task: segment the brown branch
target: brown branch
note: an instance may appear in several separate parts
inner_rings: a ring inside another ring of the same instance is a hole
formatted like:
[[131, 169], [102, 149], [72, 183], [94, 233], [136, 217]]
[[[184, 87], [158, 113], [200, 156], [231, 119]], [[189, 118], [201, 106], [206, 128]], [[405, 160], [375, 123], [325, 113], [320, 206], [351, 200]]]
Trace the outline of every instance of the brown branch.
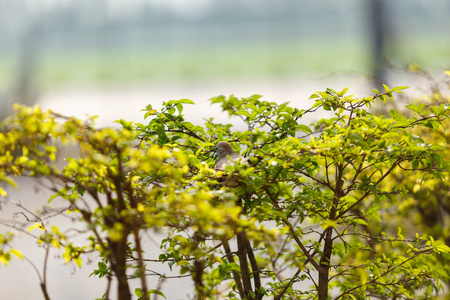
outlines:
[[[184, 125], [178, 123], [177, 125], [181, 126], [180, 127], [185, 129], [187, 131], [176, 130], [172, 130], [168, 129], [164, 131], [169, 132], [176, 132], [183, 133], [190, 136], [198, 139], [203, 142], [205, 142], [205, 140], [197, 135], [197, 134], [188, 128]], [[175, 122], [179, 121], [175, 119], [172, 115], [165, 113], [165, 116], [169, 119], [174, 122]], [[165, 125], [167, 124], [165, 123], [164, 123]]]
[[236, 234], [237, 242], [237, 256], [238, 256], [241, 273], [241, 277], [244, 289], [245, 297], [247, 299], [251, 299], [252, 288], [250, 275], [248, 263], [247, 258], [247, 251], [246, 244], [245, 231], [241, 231]]
[[255, 300], [260, 300], [264, 297], [260, 290], [261, 285], [260, 270], [255, 257], [253, 249], [246, 235], [245, 236], [246, 248], [248, 257], [252, 268], [252, 273], [254, 281], [255, 289]]
[[384, 272], [378, 276], [373, 278], [373, 279], [368, 282], [364, 284], [361, 284], [350, 289], [345, 291], [336, 297], [335, 300], [339, 299], [346, 295], [350, 294], [351, 292], [356, 290], [364, 286], [368, 286], [374, 284], [381, 284], [376, 281], [383, 277], [410, 261], [412, 260], [420, 254], [422, 253], [426, 253], [429, 251], [425, 250], [427, 251], [420, 252], [416, 252], [410, 257], [396, 266], [392, 266], [392, 268], [389, 268]]
[[136, 250], [138, 257], [139, 276], [141, 281], [141, 285], [143, 293], [142, 299], [145, 300], [150, 300], [148, 293], [147, 294], [148, 289], [145, 274], [145, 266], [143, 262], [142, 250], [141, 245], [141, 241], [139, 233], [139, 230], [135, 225], [133, 229], [134, 233], [136, 246]]
[[192, 275], [195, 286], [195, 289], [197, 293], [197, 298], [198, 300], [202, 300], [206, 299], [204, 283], [202, 278], [204, 269], [205, 268], [204, 264], [201, 260], [195, 259], [194, 262], [193, 267], [193, 271]]
[[[240, 296], [242, 300], [243, 299], [245, 298], [245, 294], [241, 279], [239, 273], [233, 270], [232, 272], [234, 280]], [[221, 240], [229, 263], [235, 263], [234, 258], [232, 253], [227, 239], [225, 238]]]
[[274, 300], [280, 300], [285, 293], [286, 293], [290, 286], [292, 286], [293, 283], [298, 275], [299, 275], [301, 271], [300, 267], [294, 275], [284, 287], [280, 293], [276, 296], [275, 295]]
[[[313, 265], [316, 270], [320, 273], [326, 272], [326, 270], [321, 267], [314, 259], [311, 255], [298, 237], [294, 227], [292, 224], [286, 217], [282, 212], [281, 215], [284, 223], [288, 226], [290, 232], [294, 240], [300, 248], [305, 256], [306, 256], [308, 261]], [[271, 194], [267, 186], [262, 187], [266, 192], [269, 197], [272, 201], [273, 204], [281, 213], [282, 211], [278, 204]]]
[[[349, 211], [353, 209], [354, 207], [360, 203], [368, 196], [373, 192], [369, 189], [365, 194], [358, 199], [355, 203], [350, 206], [345, 210], [340, 212], [337, 217], [337, 219], [341, 218], [344, 215]], [[397, 159], [389, 169], [374, 185], [374, 187], [375, 187], [388, 176], [401, 161], [401, 159]]]
[[323, 186], [330, 188], [333, 192], [335, 191], [333, 187], [329, 184], [314, 177], [309, 175], [309, 174], [299, 169], [295, 168], [292, 168], [297, 171], [304, 176], [307, 177], [312, 180]]

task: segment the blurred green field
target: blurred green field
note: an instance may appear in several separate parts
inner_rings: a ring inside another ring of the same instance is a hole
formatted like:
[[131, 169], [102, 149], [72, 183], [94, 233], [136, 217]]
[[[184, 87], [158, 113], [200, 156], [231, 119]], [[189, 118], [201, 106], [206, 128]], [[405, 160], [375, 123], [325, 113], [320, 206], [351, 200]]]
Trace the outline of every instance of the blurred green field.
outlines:
[[[294, 76], [318, 77], [341, 73], [369, 74], [372, 68], [370, 44], [356, 41], [342, 41], [330, 39], [326, 41], [320, 40], [310, 40], [304, 43], [282, 42], [272, 44], [252, 43], [242, 43], [217, 47], [217, 45], [203, 45], [182, 49], [150, 50], [146, 51], [130, 49], [114, 50], [107, 49], [94, 51], [80, 50], [42, 52], [36, 63], [35, 76], [35, 84], [42, 90], [68, 86], [91, 86], [114, 85], [155, 81], [198, 79], [214, 77], [219, 78], [250, 78]], [[390, 47], [391, 56], [390, 61], [399, 66], [405, 63], [417, 63], [426, 69], [444, 69], [450, 66], [450, 48], [447, 41], [432, 36], [426, 37], [400, 40]], [[3, 90], [14, 83], [18, 76], [18, 58], [16, 53], [0, 55], [0, 89]]]

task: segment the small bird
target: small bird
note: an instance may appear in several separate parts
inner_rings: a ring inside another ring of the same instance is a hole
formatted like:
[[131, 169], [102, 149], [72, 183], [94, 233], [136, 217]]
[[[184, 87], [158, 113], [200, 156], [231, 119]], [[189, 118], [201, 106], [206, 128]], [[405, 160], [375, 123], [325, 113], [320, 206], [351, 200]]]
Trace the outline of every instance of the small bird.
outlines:
[[234, 151], [229, 143], [224, 141], [220, 141], [222, 142], [217, 143], [215, 147], [216, 147], [216, 151], [218, 158], [214, 168], [217, 171], [225, 171], [227, 165], [234, 165], [234, 163], [239, 161], [244, 162], [246, 159]]
[[[243, 162], [247, 160], [247, 159], [243, 157], [234, 151], [229, 143], [224, 141], [222, 141], [216, 144], [216, 153], [218, 158], [214, 168], [217, 171], [226, 171], [226, 166], [233, 165], [237, 162]], [[219, 183], [224, 186], [226, 186], [230, 188], [234, 188], [240, 186], [240, 179], [239, 175], [232, 175], [230, 176], [224, 175], [219, 178]]]

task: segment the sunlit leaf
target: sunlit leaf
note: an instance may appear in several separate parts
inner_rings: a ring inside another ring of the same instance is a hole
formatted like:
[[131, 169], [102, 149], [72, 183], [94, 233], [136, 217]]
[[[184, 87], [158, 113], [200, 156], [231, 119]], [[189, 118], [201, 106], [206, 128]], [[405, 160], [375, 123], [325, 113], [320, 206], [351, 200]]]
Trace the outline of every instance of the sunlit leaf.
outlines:
[[38, 229], [42, 231], [46, 230], [45, 229], [45, 227], [40, 223], [35, 223], [27, 229], [27, 233], [28, 233], [33, 229]]

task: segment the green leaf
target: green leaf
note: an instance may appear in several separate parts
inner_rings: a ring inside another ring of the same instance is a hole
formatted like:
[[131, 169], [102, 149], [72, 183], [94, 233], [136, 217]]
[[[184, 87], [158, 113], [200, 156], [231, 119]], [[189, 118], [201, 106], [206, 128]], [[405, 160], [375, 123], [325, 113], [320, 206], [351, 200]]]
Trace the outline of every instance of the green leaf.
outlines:
[[128, 122], [122, 119], [119, 120], [117, 120], [113, 122], [121, 124], [123, 128], [130, 130], [132, 130], [132, 127], [133, 121], [130, 121]]
[[423, 103], [419, 105], [418, 109], [418, 113], [421, 114], [422, 114], [426, 106], [426, 105], [427, 104]]
[[183, 106], [179, 103], [178, 103], [175, 105], [179, 112], [179, 114], [181, 114], [183, 110]]
[[408, 86], [398, 86], [393, 89], [398, 90], [402, 90], [407, 89], [410, 87]]
[[171, 107], [167, 109], [169, 110], [168, 111], [170, 115], [174, 115], [174, 114], [176, 110], [175, 108]]
[[324, 229], [326, 229], [332, 227], [337, 227], [338, 223], [336, 221], [329, 219], [326, 220], [321, 223], [321, 227]]
[[166, 299], [167, 299], [165, 295], [160, 291], [154, 289], [150, 289], [149, 291], [148, 289], [148, 294], [156, 294], [161, 296]]
[[347, 87], [343, 89], [339, 94], [339, 96], [342, 96], [346, 94], [349, 88], [350, 87]]
[[183, 98], [185, 99], [182, 99], [178, 100], [178, 103], [187, 104], [195, 104], [194, 101], [193, 101], [189, 99]]
[[181, 260], [176, 263], [180, 266], [186, 266], [190, 264], [189, 261], [185, 260]]
[[432, 106], [431, 109], [435, 115], [439, 116], [440, 115], [444, 112], [444, 107], [442, 106]]
[[418, 113], [418, 107], [414, 104], [408, 104], [410, 105], [406, 105], [405, 107], [417, 113]]
[[136, 288], [135, 290], [135, 294], [137, 297], [141, 297], [143, 296], [143, 292], [141, 288]]
[[302, 124], [298, 124], [297, 127], [297, 129], [302, 131], [306, 133], [312, 134], [312, 131], [310, 127]]
[[353, 222], [360, 225], [364, 225], [367, 226], [368, 224], [367, 222], [362, 219], [353, 219]]
[[397, 119], [398, 115], [399, 115], [398, 111], [394, 110], [390, 110], [390, 112], [389, 112], [392, 119]]
[[[380, 205], [371, 205], [369, 209], [367, 211], [367, 216], [371, 218], [376, 220], [377, 222], [381, 223], [381, 219], [378, 211], [380, 210], [382, 206]], [[388, 194], [389, 196], [391, 195], [389, 194]]]
[[172, 270], [173, 265], [177, 262], [171, 261], [167, 263], [169, 264], [168, 265], [171, 272]]
[[402, 90], [410, 88], [407, 86], [398, 86], [391, 89], [392, 92], [403, 93]]
[[191, 270], [187, 267], [183, 266], [182, 268], [181, 266], [180, 273], [182, 275], [183, 275], [189, 272]]
[[440, 240], [439, 240], [432, 242], [432, 247], [434, 247], [438, 252], [445, 253], [450, 253], [450, 247], [446, 245], [444, 241]]
[[59, 193], [60, 192], [56, 193], [49, 197], [49, 198], [47, 202], [48, 203], [49, 203], [54, 199], [60, 195]]
[[145, 112], [144, 119], [145, 119], [149, 118], [148, 117], [157, 113], [157, 110], [155, 109], [151, 109], [153, 110], [149, 110], [146, 114]]

